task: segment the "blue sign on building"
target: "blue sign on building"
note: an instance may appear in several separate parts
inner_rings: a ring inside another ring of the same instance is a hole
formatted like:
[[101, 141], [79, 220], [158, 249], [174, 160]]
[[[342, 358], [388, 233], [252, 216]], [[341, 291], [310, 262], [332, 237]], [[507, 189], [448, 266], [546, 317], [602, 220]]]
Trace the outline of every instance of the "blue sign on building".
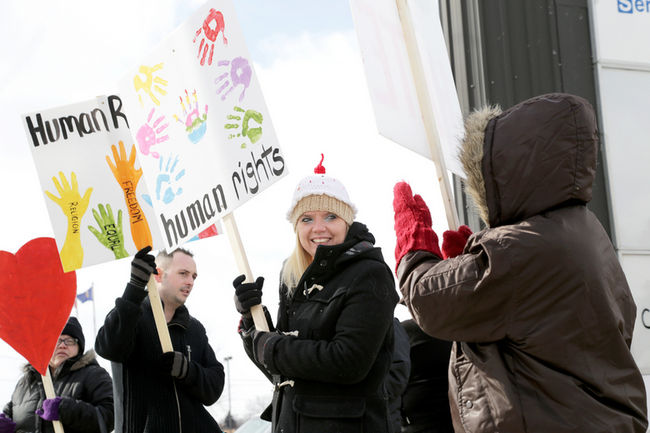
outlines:
[[650, 13], [650, 0], [617, 0], [618, 12], [627, 14], [640, 13]]

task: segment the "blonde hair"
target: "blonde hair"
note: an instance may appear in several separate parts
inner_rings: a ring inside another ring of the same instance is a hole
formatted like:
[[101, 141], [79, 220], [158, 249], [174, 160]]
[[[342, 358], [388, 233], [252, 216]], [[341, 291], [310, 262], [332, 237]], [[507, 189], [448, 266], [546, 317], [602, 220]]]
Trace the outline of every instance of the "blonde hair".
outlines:
[[296, 234], [296, 244], [292, 253], [286, 260], [282, 269], [281, 276], [281, 281], [287, 287], [289, 296], [292, 296], [294, 290], [301, 278], [313, 259], [301, 245], [297, 231]]

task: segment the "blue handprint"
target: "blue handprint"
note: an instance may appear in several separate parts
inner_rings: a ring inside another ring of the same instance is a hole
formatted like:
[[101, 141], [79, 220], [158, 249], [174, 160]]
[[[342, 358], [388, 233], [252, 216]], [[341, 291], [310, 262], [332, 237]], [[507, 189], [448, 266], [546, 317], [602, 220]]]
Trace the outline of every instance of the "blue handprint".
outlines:
[[[183, 191], [182, 187], [176, 185], [185, 174], [185, 169], [181, 169], [178, 173], [175, 173], [179, 159], [177, 155], [172, 161], [171, 155], [164, 164], [165, 157], [161, 157], [159, 161], [159, 173], [156, 179], [156, 201], [168, 204], [172, 202], [176, 196], [180, 195]], [[148, 194], [143, 194], [142, 197], [149, 205], [153, 207], [153, 203], [151, 198]]]

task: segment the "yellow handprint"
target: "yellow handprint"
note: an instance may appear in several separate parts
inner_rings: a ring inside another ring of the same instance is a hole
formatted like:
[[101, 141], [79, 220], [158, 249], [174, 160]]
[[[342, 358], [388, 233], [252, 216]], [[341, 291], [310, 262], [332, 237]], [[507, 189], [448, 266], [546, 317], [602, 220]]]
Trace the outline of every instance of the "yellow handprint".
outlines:
[[[161, 87], [154, 84], [159, 84], [162, 86], [167, 86], [168, 82], [160, 77], [153, 78], [153, 73], [157, 71], [163, 67], [163, 62], [152, 67], [143, 65], [139, 66], [139, 74], [143, 74], [145, 79], [144, 82], [139, 75], [134, 75], [134, 83], [135, 91], [138, 92], [142, 90], [149, 96], [155, 105], [159, 106], [160, 102], [153, 92], [151, 87], [163, 96], [168, 93]], [[138, 97], [141, 105], [144, 105], [141, 93]]]
[[132, 145], [131, 152], [128, 160], [127, 160], [125, 147], [123, 142], [119, 140], [119, 155], [115, 145], [111, 145], [114, 160], [114, 164], [108, 155], [106, 160], [115, 178], [123, 191], [128, 211], [130, 216], [129, 220], [130, 222], [132, 239], [138, 251], [146, 246], [152, 246], [152, 237], [146, 217], [140, 206], [136, 196], [137, 185], [142, 175], [142, 169], [135, 169], [136, 152], [135, 145]]
[[81, 234], [80, 227], [81, 219], [87, 209], [93, 188], [88, 188], [85, 192], [82, 198], [80, 194], [76, 174], [71, 172], [71, 186], [68, 182], [63, 172], [59, 172], [61, 182], [60, 184], [56, 177], [51, 178], [60, 196], [58, 198], [48, 191], [45, 191], [46, 195], [60, 207], [67, 218], [67, 231], [65, 241], [60, 253], [62, 263], [64, 271], [66, 272], [78, 269], [82, 266], [84, 253], [81, 244]]

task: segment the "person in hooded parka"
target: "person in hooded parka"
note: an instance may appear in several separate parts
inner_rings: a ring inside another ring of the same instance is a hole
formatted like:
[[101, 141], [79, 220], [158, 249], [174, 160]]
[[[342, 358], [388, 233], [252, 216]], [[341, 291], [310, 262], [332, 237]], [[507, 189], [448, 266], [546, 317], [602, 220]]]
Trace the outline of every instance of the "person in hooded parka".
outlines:
[[460, 155], [467, 177], [467, 188], [488, 228], [470, 236], [461, 254], [442, 261], [426, 204], [403, 181], [394, 187], [394, 203], [399, 287], [414, 319], [426, 333], [453, 342], [449, 372], [451, 409], [455, 432], [502, 432], [555, 433], [572, 432], [611, 433], [646, 432], [648, 425], [644, 382], [630, 351], [636, 312], [636, 306], [611, 241], [595, 215], [585, 206], [591, 199], [597, 159], [598, 135], [595, 112], [589, 103], [579, 96], [558, 93], [537, 96], [502, 112], [498, 107], [489, 107], [470, 114], [465, 124], [465, 134]]

